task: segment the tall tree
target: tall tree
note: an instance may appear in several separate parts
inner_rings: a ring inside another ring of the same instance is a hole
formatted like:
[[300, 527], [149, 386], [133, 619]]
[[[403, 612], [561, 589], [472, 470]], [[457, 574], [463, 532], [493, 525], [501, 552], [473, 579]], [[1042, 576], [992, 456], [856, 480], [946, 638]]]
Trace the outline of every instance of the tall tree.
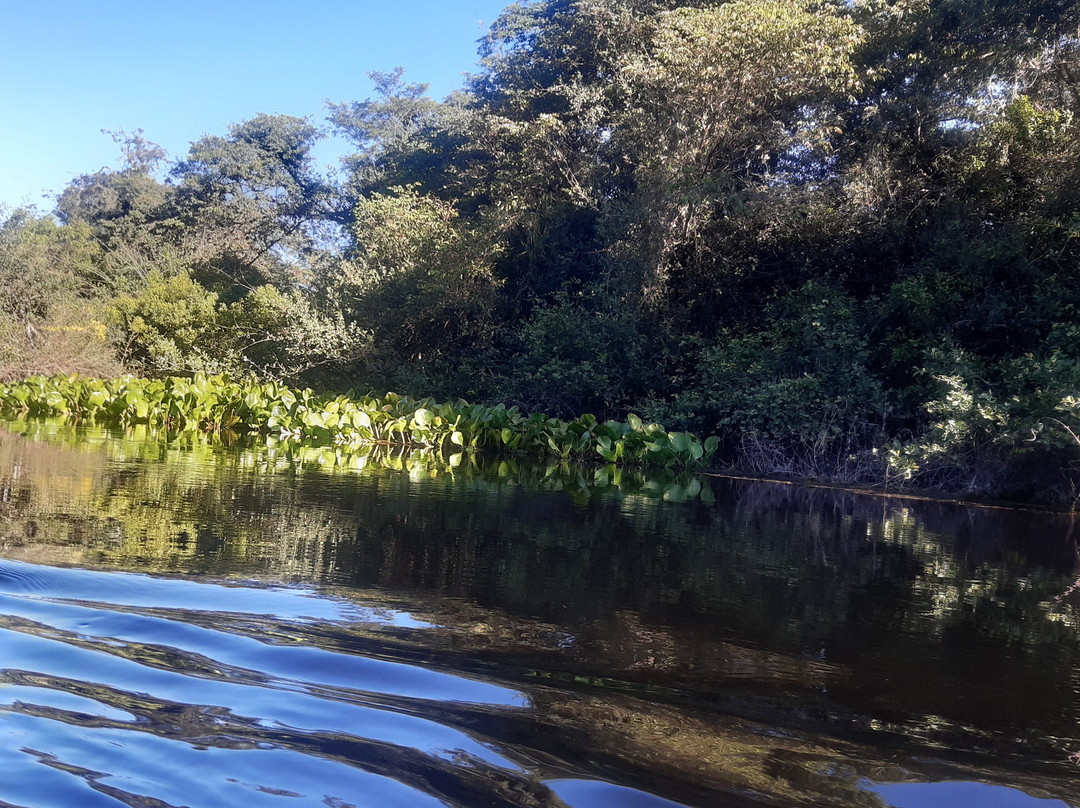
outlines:
[[260, 114], [251, 120], [231, 126], [227, 137], [206, 136], [192, 144], [187, 158], [177, 164], [172, 174], [180, 183], [182, 213], [188, 225], [207, 241], [212, 268], [240, 287], [251, 288], [268, 280], [287, 286], [306, 275], [321, 247], [333, 242], [332, 222], [343, 217], [333, 187], [317, 172], [311, 150], [323, 134], [302, 117]]

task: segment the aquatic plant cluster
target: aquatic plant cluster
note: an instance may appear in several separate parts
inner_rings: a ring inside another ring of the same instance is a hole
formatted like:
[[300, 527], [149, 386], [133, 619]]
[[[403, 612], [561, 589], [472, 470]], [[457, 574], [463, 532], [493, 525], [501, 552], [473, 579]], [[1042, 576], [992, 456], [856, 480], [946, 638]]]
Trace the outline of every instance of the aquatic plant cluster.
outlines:
[[63, 416], [121, 426], [150, 425], [174, 430], [269, 434], [288, 441], [352, 447], [375, 444], [424, 448], [453, 455], [481, 451], [518, 452], [551, 456], [561, 460], [599, 459], [610, 464], [685, 468], [707, 462], [716, 450], [719, 440], [713, 436], [704, 441], [686, 432], [667, 432], [660, 424], [646, 423], [632, 413], [626, 422], [600, 421], [588, 413], [568, 422], [539, 413], [525, 415], [515, 407], [474, 405], [463, 401], [445, 403], [388, 393], [384, 396], [317, 394], [309, 389], [298, 390], [275, 382], [239, 382], [224, 375], [212, 376], [199, 373], [190, 378], [146, 379], [128, 376], [105, 380], [66, 376], [37, 376], [0, 386], [0, 412], [38, 416]]

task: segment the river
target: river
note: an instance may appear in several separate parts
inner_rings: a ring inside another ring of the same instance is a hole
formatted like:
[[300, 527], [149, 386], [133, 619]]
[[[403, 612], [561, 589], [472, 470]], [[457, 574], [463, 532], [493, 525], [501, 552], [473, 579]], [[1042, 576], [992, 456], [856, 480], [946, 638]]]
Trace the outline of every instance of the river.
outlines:
[[510, 460], [445, 459], [422, 454], [350, 456], [323, 449], [36, 422], [0, 422], [0, 807], [103, 806], [549, 806], [553, 808], [803, 806], [896, 808], [1080, 808], [1080, 649], [1080, 534], [1069, 515], [892, 498], [782, 484], [597, 470]]

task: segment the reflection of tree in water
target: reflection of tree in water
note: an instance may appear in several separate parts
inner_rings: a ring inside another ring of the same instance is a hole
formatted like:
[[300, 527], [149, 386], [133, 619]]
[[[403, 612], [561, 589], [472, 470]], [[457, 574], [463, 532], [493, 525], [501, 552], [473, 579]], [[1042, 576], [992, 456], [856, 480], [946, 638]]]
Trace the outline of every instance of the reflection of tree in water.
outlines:
[[300, 455], [258, 445], [229, 449], [198, 439], [166, 444], [145, 434], [121, 436], [24, 425], [41, 440], [0, 439], [0, 487], [8, 493], [0, 515], [0, 541], [7, 556], [95, 562], [141, 569], [269, 577], [413, 592], [445, 628], [444, 651], [466, 658], [487, 655], [560, 678], [576, 676], [708, 698], [729, 712], [781, 711], [789, 722], [825, 723], [840, 732], [892, 727], [932, 744], [993, 745], [1008, 736], [1050, 758], [1060, 751], [1043, 736], [1073, 737], [1077, 719], [1072, 687], [1077, 629], [1074, 551], [1067, 518], [1037, 513], [881, 498], [849, 492], [712, 479], [691, 496], [688, 481], [627, 476], [618, 484], [590, 470], [497, 461], [454, 469], [437, 457], [334, 458], [331, 449]]

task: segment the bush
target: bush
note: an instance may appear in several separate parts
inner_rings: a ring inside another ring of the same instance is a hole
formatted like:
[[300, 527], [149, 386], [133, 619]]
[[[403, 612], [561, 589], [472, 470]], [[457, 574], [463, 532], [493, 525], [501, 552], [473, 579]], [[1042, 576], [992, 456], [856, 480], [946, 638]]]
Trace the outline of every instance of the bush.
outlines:
[[594, 412], [606, 417], [627, 407], [641, 388], [641, 379], [651, 370], [643, 364], [644, 340], [640, 325], [629, 311], [617, 311], [618, 301], [606, 305], [589, 298], [573, 299], [564, 293], [553, 305], [539, 307], [524, 325], [520, 337], [520, 352], [515, 360], [511, 384], [514, 397], [529, 409], [539, 409], [564, 416], [576, 412]]
[[19, 210], [0, 223], [0, 378], [18, 378], [37, 373], [114, 373], [119, 369], [105, 334], [103, 307], [89, 281], [98, 249], [84, 226], [58, 226], [52, 219], [37, 216], [31, 211]]
[[894, 441], [887, 453], [891, 473], [917, 484], [974, 494], [1052, 497], [1053, 492], [1033, 490], [1071, 485], [1069, 457], [1077, 457], [1080, 446], [1074, 427], [1080, 427], [1080, 418], [1072, 405], [1080, 388], [1080, 361], [1057, 349], [1044, 356], [1029, 355], [992, 362], [948, 346], [930, 352], [920, 372], [936, 384], [936, 394], [925, 402], [925, 423], [911, 439]]
[[657, 412], [682, 427], [721, 434], [728, 456], [742, 466], [759, 473], [784, 472], [808, 475], [859, 476], [873, 460], [872, 451], [885, 425], [889, 407], [880, 384], [867, 367], [868, 350], [856, 303], [841, 291], [812, 281], [769, 306], [767, 314], [772, 323], [767, 329], [742, 333], [725, 331], [701, 353], [698, 371], [685, 390]]
[[[156, 375], [171, 373], [187, 374], [207, 370], [219, 370], [230, 362], [228, 357], [220, 358], [221, 342], [216, 310], [217, 296], [194, 281], [185, 270], [167, 277], [155, 268], [147, 276], [145, 286], [137, 295], [123, 295], [112, 302], [113, 321], [119, 332], [119, 356], [124, 365], [140, 372]], [[213, 350], [213, 358], [205, 349]]]

